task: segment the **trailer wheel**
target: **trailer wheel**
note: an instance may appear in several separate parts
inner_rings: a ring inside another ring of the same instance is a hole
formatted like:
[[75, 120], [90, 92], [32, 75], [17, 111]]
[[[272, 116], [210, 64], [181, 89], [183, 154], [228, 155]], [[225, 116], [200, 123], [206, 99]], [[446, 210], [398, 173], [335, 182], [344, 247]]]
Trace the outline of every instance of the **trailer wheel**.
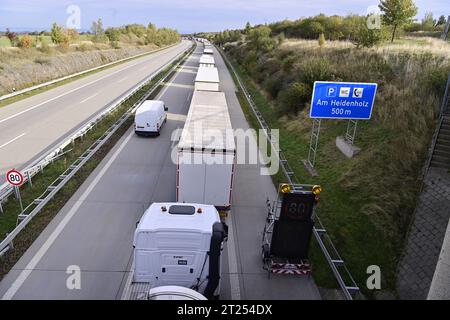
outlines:
[[266, 263], [270, 256], [270, 251], [269, 244], [263, 244], [262, 249], [262, 259], [264, 263]]

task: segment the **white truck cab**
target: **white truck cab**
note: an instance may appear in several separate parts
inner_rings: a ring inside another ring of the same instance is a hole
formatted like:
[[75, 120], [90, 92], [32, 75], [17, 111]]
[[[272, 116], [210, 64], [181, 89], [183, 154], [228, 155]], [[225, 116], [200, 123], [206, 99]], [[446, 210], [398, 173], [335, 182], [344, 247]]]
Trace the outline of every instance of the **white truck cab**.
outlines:
[[180, 203], [153, 203], [146, 211], [139, 222], [135, 231], [133, 244], [134, 248], [134, 263], [132, 281], [127, 296], [132, 297], [137, 297], [148, 293], [148, 288], [152, 289], [163, 286], [179, 286], [197, 291], [208, 299], [213, 299], [219, 297], [220, 285], [221, 248], [227, 236], [227, 226], [221, 222], [218, 211], [211, 205]]
[[145, 100], [137, 109], [135, 115], [135, 133], [139, 135], [159, 135], [163, 124], [167, 121], [167, 113], [168, 109], [163, 101], [155, 100]]

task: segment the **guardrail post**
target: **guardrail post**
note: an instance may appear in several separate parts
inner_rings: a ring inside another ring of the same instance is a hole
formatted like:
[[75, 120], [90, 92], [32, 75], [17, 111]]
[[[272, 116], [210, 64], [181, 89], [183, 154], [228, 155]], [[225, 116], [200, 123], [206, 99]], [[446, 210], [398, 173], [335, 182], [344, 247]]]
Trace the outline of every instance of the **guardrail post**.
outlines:
[[15, 191], [16, 199], [18, 200], [20, 207], [22, 213], [24, 211], [22, 201], [20, 192], [20, 188], [16, 186], [14, 187]]
[[31, 176], [29, 171], [27, 171], [27, 176], [28, 182], [30, 186], [31, 188], [32, 186], [32, 181]]

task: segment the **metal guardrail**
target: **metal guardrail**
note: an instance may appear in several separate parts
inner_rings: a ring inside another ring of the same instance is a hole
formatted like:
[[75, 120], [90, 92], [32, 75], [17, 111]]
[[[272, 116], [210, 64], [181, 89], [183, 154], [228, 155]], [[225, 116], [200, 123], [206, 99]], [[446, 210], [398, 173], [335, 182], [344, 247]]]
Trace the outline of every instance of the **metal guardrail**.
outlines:
[[[18, 216], [18, 223], [15, 229], [5, 237], [5, 238], [0, 244], [0, 256], [12, 247], [13, 240], [26, 226], [31, 220], [58, 192], [99, 149], [122, 125], [133, 113], [137, 107], [151, 95], [162, 83], [168, 79], [176, 68], [181, 64], [183, 60], [181, 60], [168, 71], [166, 75], [156, 82], [149, 91], [142, 96], [133, 106], [109, 128], [105, 132], [102, 136], [91, 145], [78, 159], [73, 162], [69, 168], [48, 186], [46, 191], [25, 208]], [[184, 51], [178, 55], [167, 64], [169, 65], [184, 55], [188, 52], [187, 56], [193, 52], [193, 48]], [[162, 71], [167, 68], [166, 64], [150, 77], [146, 82], [147, 83]], [[134, 93], [138, 90], [135, 89], [131, 91]], [[114, 106], [115, 110], [120, 104]], [[139, 89], [143, 87], [138, 84]], [[125, 101], [121, 98], [121, 102]], [[132, 96], [127, 94], [127, 97]]]
[[[347, 300], [353, 300], [353, 296], [360, 291], [354, 279], [346, 266], [344, 261], [338, 252], [317, 214], [314, 217], [316, 224], [313, 230], [313, 234], [333, 273], [344, 295]], [[278, 156], [280, 164], [284, 174], [288, 180], [289, 184], [295, 185], [300, 183], [291, 167], [282, 150], [277, 146], [272, 143], [270, 129], [262, 114], [258, 109], [251, 96], [239, 76], [234, 67], [230, 62], [223, 51], [219, 47], [218, 49], [225, 61], [232, 71], [254, 114], [259, 124], [272, 148], [272, 153], [275, 152]], [[343, 275], [345, 275], [348, 282], [345, 281]]]
[[[432, 162], [433, 156], [437, 143], [439, 133], [443, 124], [444, 119], [445, 111], [448, 106], [450, 102], [450, 73], [447, 82], [445, 92], [443, 97], [442, 104], [439, 111], [438, 119], [438, 123], [432, 138], [432, 143], [429, 149], [428, 158], [426, 163], [422, 171], [422, 181], [424, 180], [425, 176], [428, 172]], [[450, 22], [450, 16], [449, 19]]]
[[0, 101], [11, 98], [15, 96], [19, 95], [39, 89], [56, 83], [76, 77], [87, 73], [117, 64], [138, 58], [147, 55], [155, 53], [172, 47], [176, 45], [175, 44], [168, 46], [155, 50], [135, 55], [131, 57], [126, 58], [115, 61], [96, 67], [76, 73], [56, 79], [40, 84], [11, 93], [6, 95], [0, 96]]
[[[63, 151], [67, 146], [73, 143], [76, 139], [85, 135], [89, 131], [101, 120], [117, 108], [121, 104], [131, 96], [138, 91], [169, 65], [175, 61], [185, 53], [189, 48], [176, 56], [172, 59], [164, 66], [159, 69], [151, 75], [143, 80], [130, 91], [126, 93], [114, 101], [104, 110], [89, 120], [87, 124], [84, 125], [57, 147], [47, 154], [34, 161], [28, 168], [21, 170], [24, 176], [24, 183], [30, 181], [32, 177], [44, 169], [49, 164], [53, 162]], [[2, 204], [10, 195], [14, 193], [14, 187], [5, 182], [4, 184], [0, 186], [0, 213], [3, 212]]]

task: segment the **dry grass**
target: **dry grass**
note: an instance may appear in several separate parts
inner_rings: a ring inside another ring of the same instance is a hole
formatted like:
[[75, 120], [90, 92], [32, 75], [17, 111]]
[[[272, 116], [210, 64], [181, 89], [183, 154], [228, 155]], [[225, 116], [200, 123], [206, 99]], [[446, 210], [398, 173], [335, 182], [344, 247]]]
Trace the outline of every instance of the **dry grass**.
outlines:
[[[387, 42], [380, 46], [368, 49], [362, 49], [360, 50], [376, 52], [383, 55], [390, 55], [398, 53], [404, 53], [425, 54], [427, 53], [450, 60], [450, 43], [436, 38], [428, 37], [419, 38], [415, 37], [404, 37], [403, 39], [397, 40], [393, 43]], [[283, 44], [283, 48], [292, 49], [298, 48], [305, 49], [320, 49], [318, 41], [314, 40], [289, 39]], [[326, 41], [323, 50], [330, 50], [354, 48], [354, 46], [351, 42], [345, 41]]]
[[104, 64], [115, 61], [155, 49], [156, 47], [152, 46], [138, 47], [129, 47], [118, 49], [111, 49], [109, 45], [105, 44], [99, 44], [91, 45], [86, 43], [72, 47], [66, 50], [50, 47], [44, 52], [36, 48], [24, 50], [17, 48], [0, 48], [0, 96], [12, 92], [14, 88], [18, 90], [34, 85], [85, 70]]

